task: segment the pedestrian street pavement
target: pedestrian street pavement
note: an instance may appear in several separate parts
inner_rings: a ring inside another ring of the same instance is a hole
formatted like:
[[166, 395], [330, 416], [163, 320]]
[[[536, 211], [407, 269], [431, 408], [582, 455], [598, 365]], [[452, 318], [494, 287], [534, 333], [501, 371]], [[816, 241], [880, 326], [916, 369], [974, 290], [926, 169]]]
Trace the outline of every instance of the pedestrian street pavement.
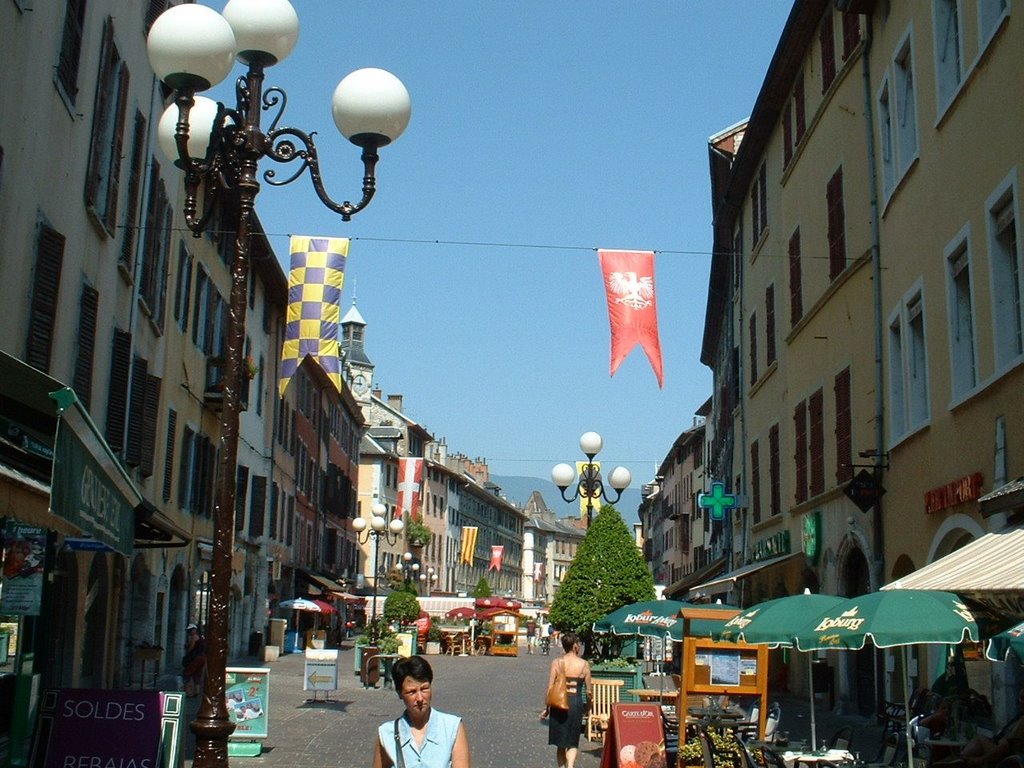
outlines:
[[[231, 765], [242, 768], [369, 768], [377, 726], [402, 714], [401, 702], [392, 688], [364, 689], [354, 671], [354, 650], [347, 640], [339, 653], [339, 689], [328, 694], [303, 691], [304, 654], [289, 654], [265, 665], [252, 658], [233, 659], [230, 666], [270, 668], [269, 732], [260, 757], [231, 757]], [[555, 748], [547, 745], [547, 724], [538, 718], [544, 703], [549, 665], [554, 656], [528, 655], [523, 647], [519, 657], [461, 656], [426, 656], [435, 671], [433, 704], [436, 708], [461, 715], [468, 731], [474, 768], [549, 768], [555, 764]], [[880, 743], [882, 727], [871, 717], [840, 714], [841, 705], [832, 712], [819, 700], [816, 715], [819, 741], [845, 725], [853, 726], [852, 750], [871, 760]], [[783, 716], [779, 726], [795, 740], [810, 739], [809, 701], [806, 695], [785, 694], [769, 698], [781, 701]], [[576, 768], [599, 768], [602, 750], [601, 742], [589, 742], [582, 736]], [[195, 740], [186, 726], [184, 750], [186, 768], [191, 768]], [[190, 720], [198, 708], [198, 699], [187, 699]]]
[[[347, 640], [339, 653], [339, 689], [329, 694], [303, 691], [304, 654], [289, 654], [267, 664], [248, 658], [232, 660], [229, 666], [270, 668], [269, 731], [260, 757], [231, 757], [230, 763], [241, 768], [370, 768], [376, 727], [404, 711], [397, 693], [389, 688], [364, 689], [354, 671], [354, 650]], [[555, 764], [555, 748], [547, 745], [547, 723], [538, 719], [544, 703], [549, 665], [554, 656], [529, 655], [523, 647], [519, 657], [464, 656], [426, 656], [434, 670], [433, 706], [462, 716], [468, 732], [473, 768], [549, 768]], [[576, 768], [598, 768], [602, 745], [582, 737]], [[186, 768], [191, 768], [195, 739], [187, 727], [184, 748]], [[190, 720], [198, 710], [198, 699], [188, 699]]]

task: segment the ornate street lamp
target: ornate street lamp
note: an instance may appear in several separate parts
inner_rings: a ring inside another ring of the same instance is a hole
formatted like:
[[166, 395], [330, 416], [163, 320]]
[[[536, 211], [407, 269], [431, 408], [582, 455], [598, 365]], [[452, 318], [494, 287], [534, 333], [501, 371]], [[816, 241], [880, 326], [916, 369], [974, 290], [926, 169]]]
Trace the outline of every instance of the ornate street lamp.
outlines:
[[591, 523], [595, 499], [603, 499], [611, 504], [617, 503], [622, 493], [631, 483], [631, 472], [623, 466], [614, 467], [607, 481], [616, 492], [614, 499], [609, 496], [602, 480], [599, 465], [594, 463], [594, 459], [603, 447], [603, 440], [597, 432], [585, 432], [580, 439], [580, 447], [588, 460], [581, 468], [579, 479], [572, 496], [567, 496], [567, 491], [576, 479], [576, 472], [570, 464], [561, 463], [554, 466], [551, 473], [552, 481], [560, 490], [562, 498], [568, 503], [580, 498], [586, 498], [586, 521], [588, 530]]
[[383, 536], [389, 545], [394, 545], [404, 529], [404, 522], [399, 518], [387, 522], [385, 516], [388, 510], [382, 503], [375, 503], [372, 509], [373, 515], [369, 522], [369, 528], [366, 519], [360, 517], [353, 520], [352, 526], [360, 543], [366, 543], [372, 537], [374, 544], [374, 562], [371, 619], [371, 644], [376, 645], [377, 640], [378, 626], [376, 619], [376, 611], [378, 588], [378, 580], [380, 571], [379, 556], [380, 540]]
[[[157, 126], [159, 143], [184, 173], [184, 212], [186, 225], [197, 237], [209, 223], [216, 208], [233, 216], [236, 246], [232, 274], [222, 402], [220, 480], [215, 506], [210, 611], [207, 632], [207, 681], [197, 718], [190, 724], [197, 741], [194, 764], [198, 768], [228, 766], [227, 740], [234, 727], [229, 718], [224, 697], [234, 523], [235, 487], [250, 240], [255, 197], [260, 187], [257, 164], [264, 157], [281, 164], [298, 163], [293, 174], [279, 181], [273, 169], [263, 172], [263, 181], [275, 187], [293, 182], [307, 170], [320, 201], [347, 221], [369, 203], [374, 194], [377, 150], [401, 135], [410, 118], [410, 97], [400, 80], [381, 69], [360, 69], [341, 80], [333, 95], [333, 118], [342, 135], [361, 148], [364, 171], [360, 201], [337, 203], [325, 192], [312, 134], [278, 125], [288, 98], [277, 86], [264, 90], [264, 69], [286, 58], [298, 38], [298, 17], [288, 0], [229, 0], [222, 13], [189, 2], [169, 8], [152, 24], [147, 43], [149, 59], [156, 75], [174, 92], [174, 101]], [[195, 95], [227, 78], [236, 57], [247, 69], [236, 81], [233, 108]], [[266, 133], [261, 129], [261, 112], [275, 108], [277, 112]]]
[[420, 563], [411, 552], [407, 551], [403, 554], [401, 569], [404, 583], [408, 583], [415, 580], [420, 569]]
[[432, 566], [429, 566], [426, 573], [422, 573], [418, 576], [421, 583], [421, 588], [425, 588], [425, 596], [429, 598], [431, 590], [431, 585], [437, 581], [437, 576]]

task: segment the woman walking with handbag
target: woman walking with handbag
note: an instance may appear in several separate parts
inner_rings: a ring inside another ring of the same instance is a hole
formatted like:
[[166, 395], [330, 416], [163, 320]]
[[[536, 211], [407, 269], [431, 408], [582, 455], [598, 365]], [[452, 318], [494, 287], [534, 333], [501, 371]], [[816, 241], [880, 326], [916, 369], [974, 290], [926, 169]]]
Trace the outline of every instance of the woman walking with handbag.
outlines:
[[541, 714], [541, 719], [548, 719], [549, 725], [548, 743], [556, 747], [556, 763], [558, 768], [574, 768], [577, 755], [584, 717], [589, 709], [592, 692], [591, 685], [591, 672], [589, 663], [579, 656], [579, 637], [571, 631], [560, 636], [564, 653], [562, 657], [553, 661], [550, 668], [545, 708]]

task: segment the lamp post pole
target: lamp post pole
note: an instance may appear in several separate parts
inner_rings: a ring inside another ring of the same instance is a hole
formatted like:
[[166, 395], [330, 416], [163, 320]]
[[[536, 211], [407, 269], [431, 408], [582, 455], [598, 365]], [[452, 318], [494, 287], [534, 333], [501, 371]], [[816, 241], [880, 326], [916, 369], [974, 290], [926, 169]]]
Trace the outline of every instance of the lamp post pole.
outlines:
[[[381, 70], [359, 70], [340, 82], [333, 99], [333, 115], [340, 132], [363, 149], [363, 197], [358, 203], [336, 203], [323, 187], [313, 136], [293, 128], [277, 128], [287, 95], [277, 87], [264, 91], [264, 69], [288, 56], [298, 37], [298, 17], [288, 0], [229, 0], [222, 14], [193, 2], [170, 7], [153, 24], [146, 44], [155, 74], [174, 92], [174, 102], [163, 115], [158, 127], [159, 144], [184, 174], [184, 219], [196, 237], [206, 228], [218, 207], [235, 232], [223, 381], [220, 476], [213, 517], [213, 545], [207, 637], [207, 677], [199, 713], [189, 725], [196, 735], [195, 768], [219, 768], [228, 766], [227, 740], [234, 728], [224, 702], [234, 527], [235, 486], [243, 373], [243, 356], [252, 218], [256, 196], [259, 191], [258, 162], [265, 157], [279, 163], [299, 162], [296, 172], [280, 182], [270, 170], [262, 176], [271, 185], [286, 185], [308, 171], [319, 200], [346, 220], [367, 206], [374, 194], [377, 150], [399, 136], [407, 124], [410, 110], [407, 90], [394, 76]], [[235, 84], [235, 104], [232, 108], [195, 94], [227, 78], [236, 57], [248, 68]], [[262, 111], [279, 109], [267, 133], [260, 128]]]
[[375, 645], [378, 638], [378, 626], [376, 612], [380, 566], [379, 560], [380, 554], [380, 540], [383, 536], [389, 544], [395, 544], [404, 529], [404, 522], [399, 518], [387, 522], [385, 518], [388, 509], [381, 503], [375, 503], [372, 509], [372, 516], [368, 524], [365, 518], [360, 517], [355, 519], [352, 524], [360, 543], [366, 543], [369, 538], [373, 538], [374, 550], [374, 562], [372, 603], [370, 625], [370, 632], [371, 642]]
[[586, 528], [591, 526], [595, 499], [602, 499], [611, 504], [617, 503], [622, 493], [631, 483], [631, 474], [627, 468], [620, 466], [615, 467], [610, 474], [608, 483], [616, 493], [614, 498], [610, 497], [601, 477], [600, 464], [593, 461], [604, 445], [600, 435], [595, 432], [586, 432], [580, 438], [580, 447], [588, 461], [581, 466], [579, 477], [572, 496], [567, 495], [568, 488], [576, 481], [576, 473], [571, 465], [564, 463], [557, 464], [551, 471], [552, 480], [559, 489], [563, 500], [570, 503], [580, 498], [586, 499]]

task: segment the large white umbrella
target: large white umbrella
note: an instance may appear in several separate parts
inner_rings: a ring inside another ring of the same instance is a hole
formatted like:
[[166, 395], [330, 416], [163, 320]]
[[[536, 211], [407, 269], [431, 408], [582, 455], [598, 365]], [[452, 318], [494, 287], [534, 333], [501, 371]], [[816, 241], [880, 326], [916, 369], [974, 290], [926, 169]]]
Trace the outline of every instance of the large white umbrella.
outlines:
[[278, 604], [281, 608], [299, 611], [306, 611], [320, 613], [322, 608], [313, 601], [303, 598], [296, 598], [289, 600], [282, 601]]

